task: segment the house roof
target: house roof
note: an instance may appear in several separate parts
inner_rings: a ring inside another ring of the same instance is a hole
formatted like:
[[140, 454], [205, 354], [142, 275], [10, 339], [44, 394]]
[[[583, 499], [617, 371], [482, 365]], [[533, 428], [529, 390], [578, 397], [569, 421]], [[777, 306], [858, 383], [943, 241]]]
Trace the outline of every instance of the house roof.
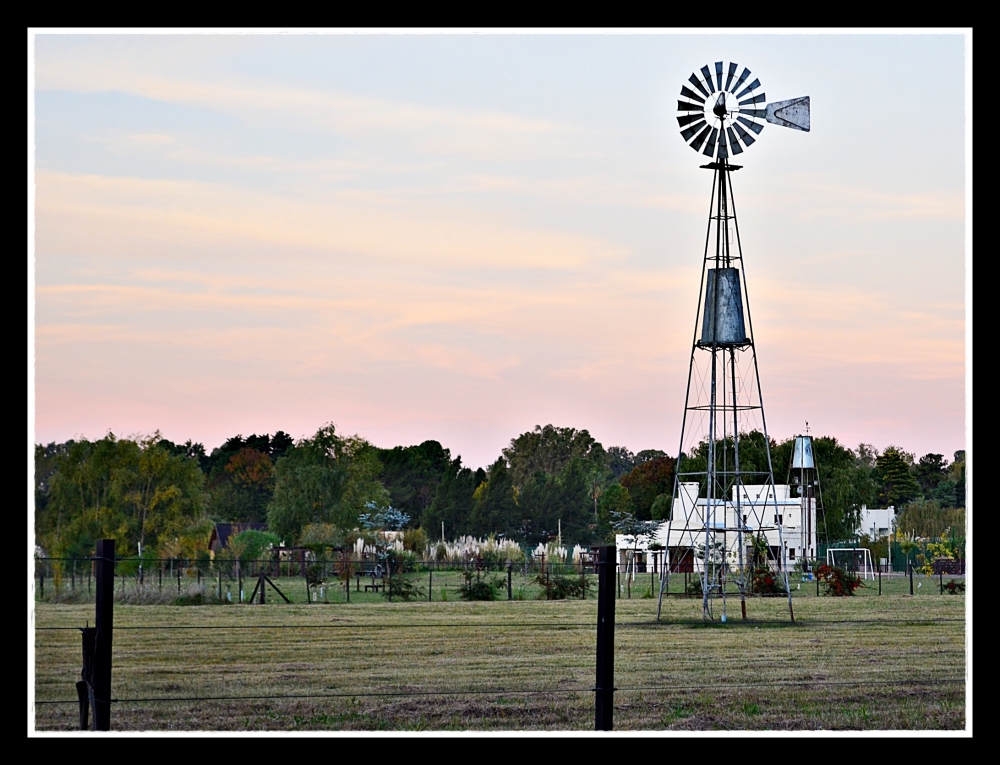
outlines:
[[227, 548], [230, 537], [235, 536], [244, 531], [251, 530], [268, 531], [267, 523], [216, 523], [211, 533], [209, 544], [209, 549], [223, 549]]

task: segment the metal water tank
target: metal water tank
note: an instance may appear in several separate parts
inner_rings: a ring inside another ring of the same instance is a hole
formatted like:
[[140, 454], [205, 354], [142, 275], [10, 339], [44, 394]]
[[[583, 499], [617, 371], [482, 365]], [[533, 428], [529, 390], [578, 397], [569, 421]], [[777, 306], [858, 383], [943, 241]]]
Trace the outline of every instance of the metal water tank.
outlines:
[[707, 346], [715, 345], [720, 346], [739, 346], [747, 343], [743, 312], [739, 270], [735, 268], [708, 269], [705, 303], [700, 344]]

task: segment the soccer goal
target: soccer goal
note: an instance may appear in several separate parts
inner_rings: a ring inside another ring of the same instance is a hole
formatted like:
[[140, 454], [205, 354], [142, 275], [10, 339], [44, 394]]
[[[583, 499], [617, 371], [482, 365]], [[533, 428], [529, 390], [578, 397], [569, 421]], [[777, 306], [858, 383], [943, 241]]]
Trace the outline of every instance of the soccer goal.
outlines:
[[826, 550], [826, 559], [827, 565], [838, 567], [850, 573], [859, 574], [865, 579], [871, 579], [875, 578], [870, 550], [866, 548], [834, 548]]

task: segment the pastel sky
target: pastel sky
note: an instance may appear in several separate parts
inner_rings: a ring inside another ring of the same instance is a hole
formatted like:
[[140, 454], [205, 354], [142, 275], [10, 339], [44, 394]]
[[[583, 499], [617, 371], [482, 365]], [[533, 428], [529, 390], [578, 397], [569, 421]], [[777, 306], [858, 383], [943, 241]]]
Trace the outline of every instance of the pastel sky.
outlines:
[[436, 439], [473, 467], [491, 463], [512, 437], [541, 423], [588, 429], [602, 444], [677, 451], [712, 176], [678, 134], [675, 97], [691, 72], [719, 60], [740, 62], [759, 76], [769, 101], [812, 96], [811, 133], [768, 125], [733, 177], [769, 432], [780, 440], [809, 427], [847, 443], [895, 444], [918, 454], [965, 449], [966, 55], [965, 34], [64, 34], [34, 33], [34, 441], [160, 432], [170, 439], [201, 441], [210, 449], [232, 435], [285, 430], [298, 438], [329, 422], [384, 447]]

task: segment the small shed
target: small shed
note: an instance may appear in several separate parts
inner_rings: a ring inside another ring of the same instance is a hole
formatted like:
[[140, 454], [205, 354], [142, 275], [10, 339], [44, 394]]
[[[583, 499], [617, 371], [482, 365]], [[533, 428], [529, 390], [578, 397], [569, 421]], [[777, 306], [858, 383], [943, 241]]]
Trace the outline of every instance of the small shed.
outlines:
[[210, 551], [213, 555], [220, 550], [227, 548], [230, 538], [248, 530], [268, 531], [267, 523], [216, 523], [212, 530], [208, 546]]

